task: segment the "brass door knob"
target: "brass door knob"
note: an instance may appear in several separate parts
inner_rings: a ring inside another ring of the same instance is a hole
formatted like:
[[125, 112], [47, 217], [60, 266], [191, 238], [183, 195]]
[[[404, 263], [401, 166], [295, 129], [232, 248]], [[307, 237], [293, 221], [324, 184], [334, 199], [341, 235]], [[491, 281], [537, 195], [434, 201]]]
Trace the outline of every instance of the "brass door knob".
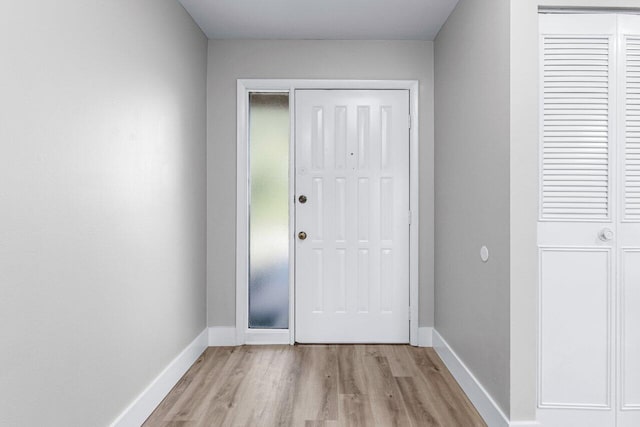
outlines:
[[302, 231], [298, 233], [298, 238], [301, 240], [305, 240], [307, 237], [307, 233], [303, 231]]
[[300, 203], [303, 204], [307, 202], [307, 197], [304, 195], [300, 195], [298, 200], [299, 200]]

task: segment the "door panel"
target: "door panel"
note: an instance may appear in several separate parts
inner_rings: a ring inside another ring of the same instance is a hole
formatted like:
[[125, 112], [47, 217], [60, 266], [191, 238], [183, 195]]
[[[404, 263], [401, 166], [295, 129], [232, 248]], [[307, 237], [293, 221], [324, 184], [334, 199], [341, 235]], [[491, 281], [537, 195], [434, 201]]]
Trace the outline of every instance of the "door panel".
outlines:
[[[306, 231], [307, 239], [296, 238], [296, 342], [386, 342], [405, 343], [409, 341], [409, 95], [406, 90], [297, 90], [296, 95], [296, 233]], [[305, 203], [298, 202], [299, 195], [308, 196]]]
[[570, 425], [610, 427], [615, 426], [615, 355], [614, 351], [615, 311], [614, 287], [615, 281], [616, 189], [616, 80], [615, 69], [617, 21], [615, 15], [570, 15], [540, 15], [541, 136], [540, 171], [540, 219], [538, 225], [538, 240], [540, 251], [538, 401], [539, 416], [544, 426], [566, 426]]
[[620, 117], [621, 171], [620, 175], [622, 199], [621, 215], [622, 219], [619, 228], [619, 286], [618, 319], [619, 383], [618, 426], [623, 427], [640, 426], [640, 420], [640, 15], [620, 15], [618, 19], [619, 29], [619, 54], [618, 67], [620, 71], [620, 94], [621, 112]]
[[621, 253], [621, 287], [620, 296], [621, 300], [620, 311], [620, 337], [622, 348], [620, 374], [621, 372], [621, 408], [640, 410], [640, 342], [636, 332], [640, 330], [640, 287], [640, 248], [637, 249], [623, 249]]
[[540, 256], [541, 276], [541, 328], [542, 339], [540, 343], [540, 406], [548, 408], [611, 408], [610, 388], [612, 332], [610, 311], [611, 293], [611, 252], [608, 248], [596, 249], [569, 248], [541, 248]]

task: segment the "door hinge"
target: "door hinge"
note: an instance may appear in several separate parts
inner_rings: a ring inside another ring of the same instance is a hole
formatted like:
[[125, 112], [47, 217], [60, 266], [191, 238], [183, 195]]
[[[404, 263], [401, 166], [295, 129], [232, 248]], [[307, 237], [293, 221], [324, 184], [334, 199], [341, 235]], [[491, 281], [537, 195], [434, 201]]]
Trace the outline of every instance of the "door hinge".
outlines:
[[412, 121], [411, 116], [409, 113], [408, 120], [408, 124], [410, 130], [412, 126]]
[[408, 219], [409, 225], [411, 225], [412, 219], [412, 213], [409, 209], [408, 214]]

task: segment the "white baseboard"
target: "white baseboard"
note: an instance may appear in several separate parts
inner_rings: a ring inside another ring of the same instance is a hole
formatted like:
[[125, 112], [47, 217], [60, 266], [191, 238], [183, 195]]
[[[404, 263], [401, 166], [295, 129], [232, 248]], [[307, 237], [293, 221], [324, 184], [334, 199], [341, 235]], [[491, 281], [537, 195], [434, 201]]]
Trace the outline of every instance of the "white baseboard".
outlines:
[[237, 346], [236, 337], [236, 327], [208, 327], [208, 345], [212, 347], [225, 346]]
[[250, 345], [266, 345], [277, 344], [290, 345], [290, 332], [287, 328], [286, 330], [253, 330], [245, 332], [244, 337], [245, 344]]
[[510, 421], [478, 380], [438, 332], [434, 328], [433, 333], [433, 346], [436, 351], [469, 398], [489, 427], [538, 427], [541, 425], [536, 421]]
[[207, 347], [207, 330], [205, 329], [173, 360], [168, 365], [122, 413], [111, 425], [111, 427], [138, 427], [146, 420], [174, 386], [199, 357]]
[[227, 346], [250, 345], [255, 345], [290, 344], [290, 333], [288, 329], [284, 330], [280, 329], [261, 329], [245, 331], [245, 334], [238, 334], [235, 327], [209, 327], [209, 346]]
[[[433, 346], [436, 351], [447, 367], [469, 398], [489, 427], [509, 427], [510, 423], [505, 415], [501, 410], [493, 399], [462, 361], [438, 332], [434, 329], [433, 334]], [[522, 427], [524, 424], [513, 424]]]
[[433, 347], [433, 327], [418, 327], [418, 347]]

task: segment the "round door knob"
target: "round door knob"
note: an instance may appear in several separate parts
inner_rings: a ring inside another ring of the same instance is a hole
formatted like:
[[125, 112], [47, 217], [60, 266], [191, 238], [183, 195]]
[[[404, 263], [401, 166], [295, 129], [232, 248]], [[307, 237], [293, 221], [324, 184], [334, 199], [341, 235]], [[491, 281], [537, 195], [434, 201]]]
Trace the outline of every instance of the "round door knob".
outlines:
[[606, 242], [612, 240], [614, 236], [614, 232], [610, 229], [609, 228], [605, 228], [600, 231], [598, 236], [600, 240]]
[[298, 233], [298, 238], [301, 240], [305, 240], [307, 237], [307, 233], [303, 231], [302, 231]]
[[307, 202], [307, 197], [304, 195], [300, 195], [298, 200], [299, 200], [300, 203], [303, 204]]

